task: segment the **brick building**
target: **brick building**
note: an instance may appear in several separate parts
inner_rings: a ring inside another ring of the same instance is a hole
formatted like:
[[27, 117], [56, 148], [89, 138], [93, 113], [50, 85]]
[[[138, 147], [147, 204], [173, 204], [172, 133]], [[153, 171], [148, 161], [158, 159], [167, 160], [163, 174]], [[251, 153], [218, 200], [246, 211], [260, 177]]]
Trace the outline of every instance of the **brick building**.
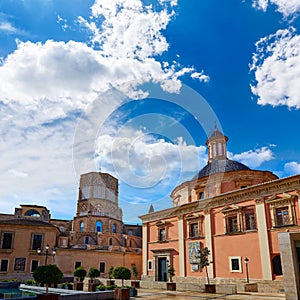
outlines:
[[81, 175], [78, 197], [76, 215], [73, 220], [66, 220], [52, 219], [49, 211], [45, 206], [31, 205], [20, 205], [12, 215], [0, 214], [0, 232], [1, 236], [0, 253], [0, 278], [18, 278], [24, 280], [32, 276], [32, 272], [40, 265], [45, 264], [46, 257], [38, 254], [37, 249], [45, 250], [47, 244], [51, 255], [53, 247], [56, 251], [55, 256], [49, 256], [47, 263], [56, 263], [63, 272], [65, 277], [71, 277], [74, 269], [79, 266], [83, 266], [87, 271], [91, 266], [100, 269], [101, 276], [106, 277], [110, 266], [124, 266], [131, 268], [134, 263], [141, 274], [141, 225], [127, 225], [122, 222], [122, 211], [118, 204], [118, 180], [112, 176], [105, 173], [92, 172]]

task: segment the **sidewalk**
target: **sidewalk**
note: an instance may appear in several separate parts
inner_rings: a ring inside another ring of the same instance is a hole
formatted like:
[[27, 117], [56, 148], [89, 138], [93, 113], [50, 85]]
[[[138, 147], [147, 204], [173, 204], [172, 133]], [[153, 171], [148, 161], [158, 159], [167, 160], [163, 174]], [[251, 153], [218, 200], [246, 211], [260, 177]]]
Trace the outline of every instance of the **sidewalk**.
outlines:
[[274, 300], [284, 300], [286, 299], [284, 294], [272, 294], [252, 293], [248, 293], [230, 294], [232, 295], [224, 294], [211, 294], [195, 292], [177, 291], [166, 291], [158, 290], [142, 289], [138, 289], [138, 296], [130, 299], [152, 299], [163, 300], [167, 299], [182, 300], [208, 299], [228, 299], [237, 300], [241, 299]]

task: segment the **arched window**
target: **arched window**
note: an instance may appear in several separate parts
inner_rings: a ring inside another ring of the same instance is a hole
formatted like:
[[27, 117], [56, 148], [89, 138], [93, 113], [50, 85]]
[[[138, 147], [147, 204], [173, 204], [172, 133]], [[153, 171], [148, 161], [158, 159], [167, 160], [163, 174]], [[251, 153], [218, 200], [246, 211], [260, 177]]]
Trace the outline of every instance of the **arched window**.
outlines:
[[101, 221], [97, 221], [96, 224], [95, 231], [98, 232], [102, 232], [103, 228], [102, 227], [102, 222]]
[[117, 232], [117, 228], [115, 222], [112, 226], [112, 233], [116, 233]]
[[129, 230], [128, 233], [129, 236], [133, 236], [133, 231], [131, 230]]
[[109, 241], [109, 245], [112, 245], [112, 238], [110, 238]]
[[28, 210], [25, 214], [25, 216], [36, 217], [40, 217], [40, 215], [38, 211], [33, 209]]
[[87, 236], [85, 236], [85, 244], [89, 244], [89, 237]]
[[281, 260], [280, 255], [277, 255], [273, 257], [272, 261], [273, 267], [273, 271], [275, 275], [283, 275], [282, 271]]
[[80, 222], [80, 232], [83, 232], [84, 230], [84, 222]]

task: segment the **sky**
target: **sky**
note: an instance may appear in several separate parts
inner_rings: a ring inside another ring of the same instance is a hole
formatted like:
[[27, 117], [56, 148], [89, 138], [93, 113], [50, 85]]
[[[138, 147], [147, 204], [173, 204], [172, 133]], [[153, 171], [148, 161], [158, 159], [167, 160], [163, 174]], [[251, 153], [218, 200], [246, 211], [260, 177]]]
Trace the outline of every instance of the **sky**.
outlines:
[[139, 216], [147, 213], [151, 203], [156, 211], [173, 206], [169, 194], [175, 187], [193, 177], [207, 162], [206, 140], [216, 125], [229, 139], [227, 144], [228, 158], [239, 161], [256, 170], [269, 170], [281, 178], [300, 173], [300, 141], [298, 127], [300, 119], [300, 0], [113, 0], [0, 0], [0, 193], [1, 213], [11, 213], [21, 204], [45, 205], [50, 211], [53, 218], [72, 219], [76, 214], [79, 175], [93, 171], [108, 172], [119, 179], [119, 204], [123, 211], [123, 220], [127, 223], [140, 223]]

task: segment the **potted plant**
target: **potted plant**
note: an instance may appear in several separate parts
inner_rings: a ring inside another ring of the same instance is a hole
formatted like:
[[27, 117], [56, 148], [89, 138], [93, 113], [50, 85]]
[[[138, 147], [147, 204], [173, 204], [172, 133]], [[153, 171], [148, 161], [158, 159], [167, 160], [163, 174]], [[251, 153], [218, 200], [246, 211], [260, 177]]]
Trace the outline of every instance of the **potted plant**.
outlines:
[[210, 263], [209, 258], [210, 250], [206, 247], [200, 249], [198, 254], [199, 264], [200, 269], [201, 269], [205, 268], [207, 281], [207, 284], [205, 284], [205, 292], [210, 293], [215, 293], [216, 291], [216, 289], [215, 284], [210, 284], [210, 282], [207, 267]]
[[58, 299], [59, 294], [51, 294], [50, 297], [48, 295], [48, 289], [49, 285], [53, 283], [57, 283], [63, 276], [63, 274], [61, 270], [55, 265], [42, 265], [44, 266], [40, 266], [33, 272], [33, 276], [36, 281], [42, 284], [46, 284], [46, 295], [38, 295], [38, 299], [46, 299], [48, 298], [54, 299]]
[[74, 289], [77, 290], [83, 290], [83, 281], [87, 273], [87, 271], [81, 266], [77, 268], [76, 268], [73, 273], [73, 274], [76, 278], [77, 280], [74, 285]]
[[107, 284], [108, 286], [113, 285], [116, 283], [114, 282], [116, 281], [112, 280], [114, 267], [112, 266], [111, 266], [108, 271], [108, 276], [109, 280], [107, 280]]
[[137, 266], [134, 264], [133, 263], [131, 270], [131, 272], [135, 280], [133, 281], [131, 281], [131, 286], [137, 288], [141, 287], [140, 286], [140, 282], [138, 280], [137, 282], [138, 271]]
[[115, 279], [121, 279], [122, 281], [122, 287], [120, 288], [115, 289], [114, 295], [114, 299], [119, 300], [129, 300], [130, 298], [130, 292], [129, 288], [125, 288], [124, 285], [124, 280], [127, 280], [131, 278], [131, 272], [128, 268], [121, 266], [114, 268], [113, 273], [113, 275]]
[[167, 269], [167, 272], [169, 276], [169, 282], [167, 282], [167, 290], [174, 291], [176, 290], [176, 284], [177, 283], [173, 282], [173, 276], [175, 276], [175, 270], [173, 266], [171, 265], [169, 265]]
[[98, 277], [99, 277], [100, 273], [101, 272], [97, 269], [93, 267], [92, 266], [89, 270], [88, 275], [91, 279], [91, 281], [89, 285], [89, 291], [96, 291], [96, 286], [97, 288], [98, 283], [95, 282], [95, 278]]

